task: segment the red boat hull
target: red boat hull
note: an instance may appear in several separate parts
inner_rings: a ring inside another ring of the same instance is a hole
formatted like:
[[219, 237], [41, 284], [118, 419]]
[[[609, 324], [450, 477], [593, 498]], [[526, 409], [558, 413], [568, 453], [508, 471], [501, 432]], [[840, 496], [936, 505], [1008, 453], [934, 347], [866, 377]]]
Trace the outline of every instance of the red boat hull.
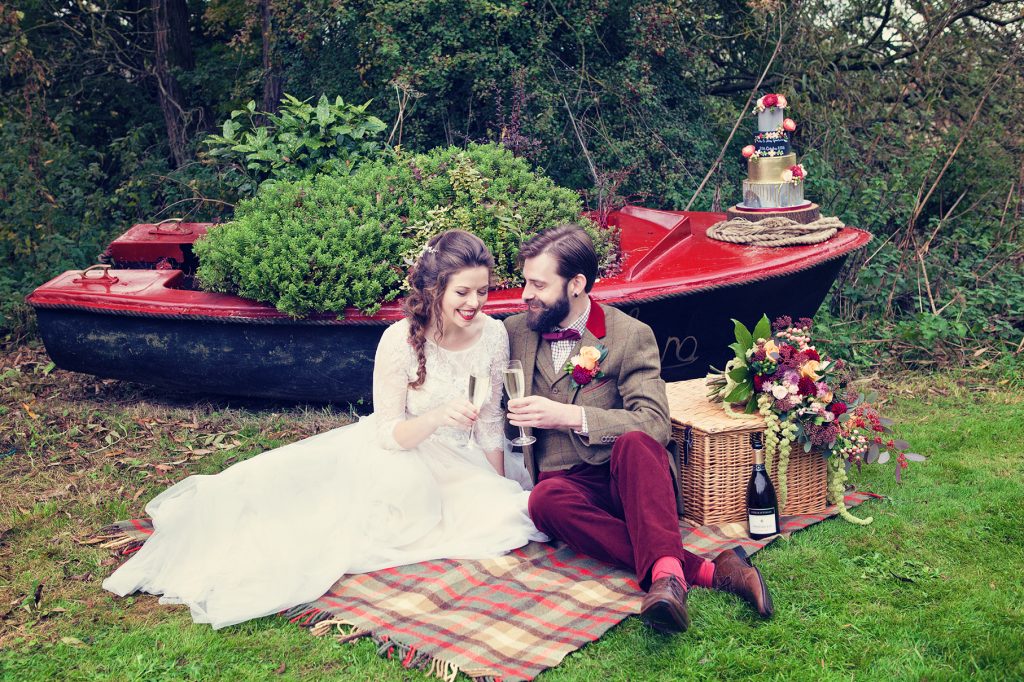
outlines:
[[[329, 314], [296, 321], [267, 305], [232, 296], [176, 288], [185, 280], [181, 270], [117, 269], [110, 273], [117, 281], [81, 277], [81, 272], [65, 273], [38, 288], [28, 299], [37, 312], [46, 349], [60, 368], [202, 392], [278, 399], [359, 403], [370, 400], [374, 351], [385, 326], [401, 318], [400, 302], [391, 302], [373, 317], [348, 309], [342, 319]], [[848, 227], [826, 243], [807, 247], [765, 248], [734, 245], [706, 238], [705, 229], [726, 216], [712, 213], [674, 213], [632, 208], [611, 215], [611, 223], [620, 229], [624, 259], [620, 274], [598, 281], [591, 296], [634, 315], [652, 326], [661, 349], [664, 379], [671, 381], [704, 376], [710, 363], [720, 365], [730, 356], [733, 317], [751, 324], [762, 315], [814, 316], [848, 255], [871, 240], [868, 233]], [[177, 247], [157, 242], [166, 235], [151, 234], [153, 226], [137, 226], [132, 230], [156, 243], [153, 247], [130, 239], [110, 245], [116, 262], [151, 263], [156, 255], [173, 265], [177, 252], [185, 262], [191, 255], [190, 241]], [[518, 290], [493, 291], [484, 310], [496, 318], [522, 311]], [[199, 224], [189, 234], [194, 238], [206, 230]]]

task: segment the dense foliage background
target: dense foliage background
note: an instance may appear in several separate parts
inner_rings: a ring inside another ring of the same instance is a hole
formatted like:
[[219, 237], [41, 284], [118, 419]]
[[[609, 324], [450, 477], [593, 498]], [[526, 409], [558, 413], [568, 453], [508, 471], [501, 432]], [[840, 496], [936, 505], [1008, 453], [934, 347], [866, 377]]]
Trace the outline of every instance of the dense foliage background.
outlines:
[[21, 301], [26, 292], [65, 268], [88, 266], [110, 238], [137, 221], [179, 215], [202, 220], [227, 218], [247, 188], [203, 140], [252, 99], [258, 111], [277, 112], [285, 92], [315, 105], [321, 95], [360, 104], [386, 124], [382, 141], [415, 152], [488, 140], [500, 142], [600, 209], [624, 200], [662, 208], [711, 210], [737, 201], [744, 170], [738, 150], [749, 141], [750, 118], [733, 128], [754, 92], [785, 91], [800, 127], [795, 143], [810, 174], [808, 191], [829, 212], [878, 236], [836, 285], [822, 319], [835, 346], [853, 360], [984, 365], [1019, 381], [1024, 339], [1024, 52], [1024, 2], [1011, 0], [807, 1], [549, 0], [544, 2], [456, 0], [206, 0], [23, 0], [0, 8], [0, 325], [10, 339], [31, 333], [31, 318]]

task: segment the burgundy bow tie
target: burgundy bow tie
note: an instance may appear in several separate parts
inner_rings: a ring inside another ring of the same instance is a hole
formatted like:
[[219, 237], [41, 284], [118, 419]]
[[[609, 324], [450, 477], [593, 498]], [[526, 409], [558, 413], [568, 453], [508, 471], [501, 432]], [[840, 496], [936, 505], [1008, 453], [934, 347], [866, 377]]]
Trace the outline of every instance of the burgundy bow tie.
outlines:
[[577, 340], [581, 339], [581, 333], [575, 329], [571, 328], [542, 334], [542, 338], [549, 341], [572, 340]]

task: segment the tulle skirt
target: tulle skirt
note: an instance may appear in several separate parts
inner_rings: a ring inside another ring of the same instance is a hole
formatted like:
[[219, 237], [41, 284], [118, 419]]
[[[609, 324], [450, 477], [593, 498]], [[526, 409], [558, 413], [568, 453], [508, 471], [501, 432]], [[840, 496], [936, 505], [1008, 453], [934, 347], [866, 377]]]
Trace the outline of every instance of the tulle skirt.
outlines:
[[194, 475], [167, 489], [148, 504], [145, 511], [153, 519], [154, 533], [136, 554], [104, 581], [103, 588], [123, 596], [138, 591], [162, 595], [160, 602], [188, 604], [194, 621], [218, 628], [273, 613], [319, 598], [342, 576], [439, 558], [481, 558], [498, 555], [534, 540], [546, 540], [527, 517], [527, 493], [516, 482], [496, 475], [475, 443], [470, 447], [432, 438], [413, 450], [393, 451], [378, 446], [372, 417], [256, 456], [213, 476]]

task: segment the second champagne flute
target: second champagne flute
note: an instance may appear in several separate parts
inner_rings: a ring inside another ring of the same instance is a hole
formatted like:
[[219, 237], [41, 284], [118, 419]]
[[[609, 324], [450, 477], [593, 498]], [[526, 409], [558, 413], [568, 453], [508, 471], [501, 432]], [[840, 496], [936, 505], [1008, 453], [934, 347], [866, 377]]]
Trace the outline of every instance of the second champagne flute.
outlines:
[[[523, 398], [525, 394], [525, 388], [523, 368], [521, 361], [515, 360], [511, 360], [503, 371], [503, 378], [505, 389], [510, 399], [514, 399]], [[511, 444], [517, 446], [523, 446], [532, 444], [536, 442], [536, 438], [532, 436], [527, 436], [521, 425], [519, 428], [520, 436], [510, 441]]]
[[[468, 383], [468, 399], [479, 411], [490, 395], [491, 389], [491, 383], [489, 374], [481, 374], [479, 375], [470, 373]], [[470, 430], [467, 446], [472, 443], [475, 427], [475, 421]]]

